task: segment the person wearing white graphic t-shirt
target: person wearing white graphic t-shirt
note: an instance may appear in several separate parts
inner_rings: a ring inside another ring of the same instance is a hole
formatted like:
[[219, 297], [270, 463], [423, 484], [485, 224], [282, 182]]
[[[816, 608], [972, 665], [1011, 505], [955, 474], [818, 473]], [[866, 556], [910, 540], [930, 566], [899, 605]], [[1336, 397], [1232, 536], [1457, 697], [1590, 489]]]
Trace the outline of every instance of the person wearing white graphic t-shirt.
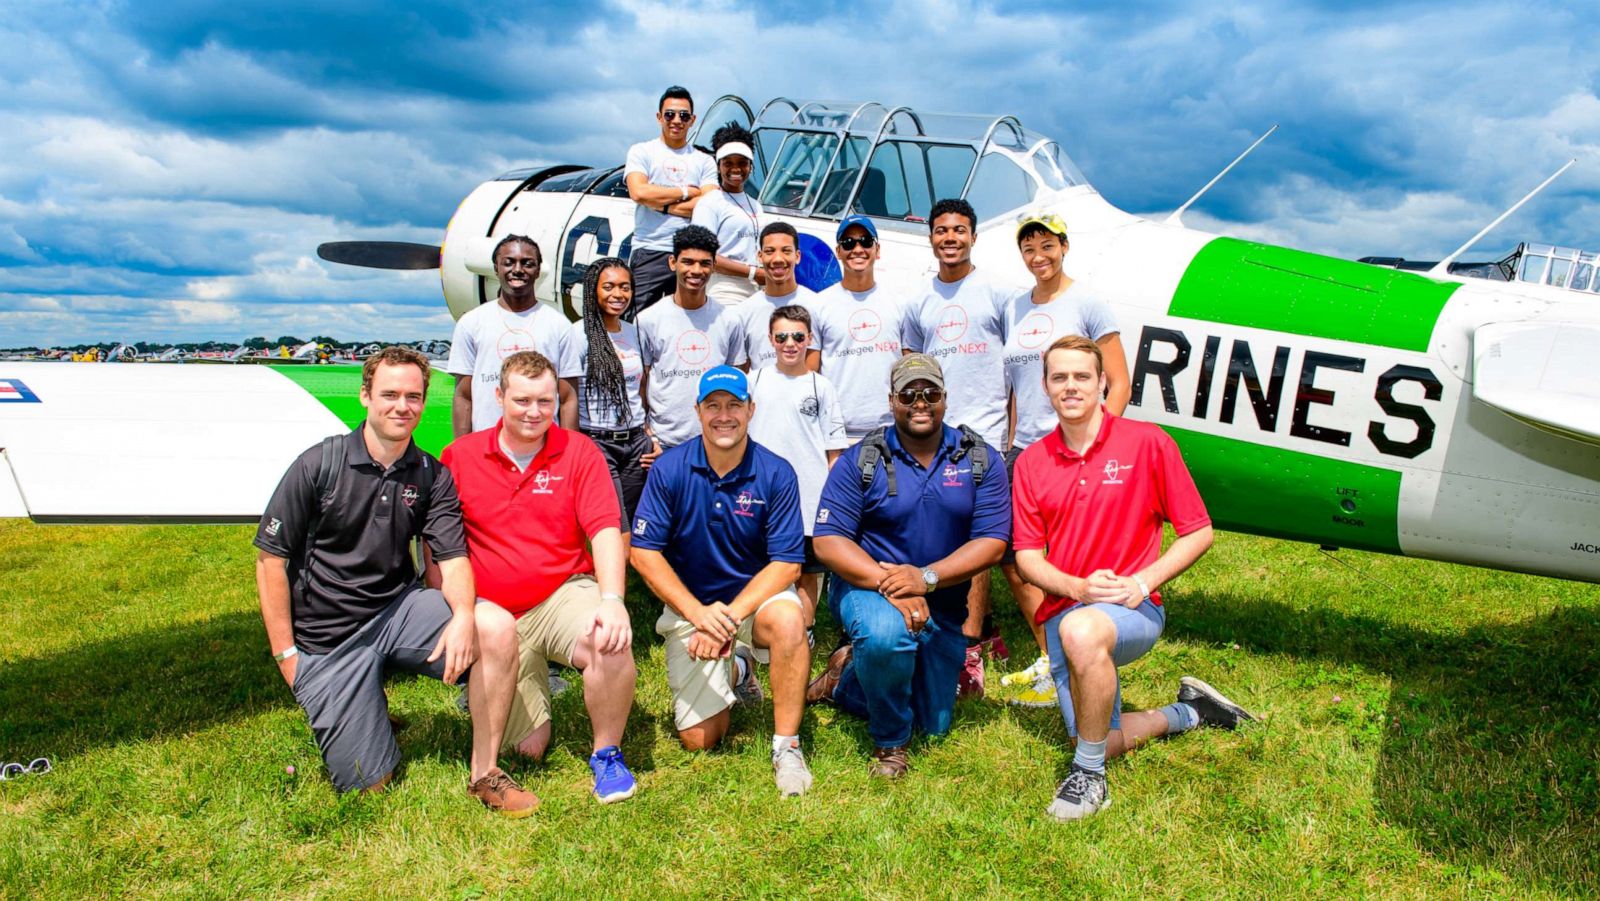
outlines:
[[[930, 242], [940, 270], [924, 291], [905, 310], [902, 327], [903, 351], [926, 353], [940, 363], [948, 390], [945, 422], [972, 427], [992, 447], [1004, 447], [1007, 423], [1007, 402], [1002, 351], [1007, 338], [1005, 301], [1011, 292], [976, 271], [970, 253], [976, 238], [976, 213], [966, 200], [941, 199], [932, 206], [929, 216]], [[992, 656], [1008, 656], [990, 617], [990, 577], [981, 575], [972, 579], [964, 633], [969, 641], [967, 660], [960, 677], [960, 697], [984, 695], [982, 646], [987, 643]]]
[[658, 99], [659, 138], [632, 145], [627, 154], [624, 175], [630, 199], [637, 203], [630, 264], [634, 279], [634, 302], [625, 318], [635, 322], [638, 314], [674, 287], [674, 275], [668, 264], [674, 234], [687, 225], [701, 195], [717, 189], [717, 171], [710, 157], [688, 143], [688, 131], [695, 118], [692, 96], [684, 87], [672, 85]]
[[461, 317], [454, 329], [446, 370], [456, 377], [456, 385], [452, 400], [452, 430], [455, 437], [492, 427], [502, 414], [495, 396], [504, 359], [519, 351], [534, 350], [554, 363], [558, 379], [559, 424], [564, 428], [577, 429], [576, 381], [582, 370], [577, 345], [566, 317], [538, 301], [534, 288], [542, 263], [542, 250], [530, 237], [508, 234], [495, 247], [492, 256], [500, 288], [495, 302], [482, 304]]
[[[663, 451], [700, 437], [700, 417], [695, 407], [701, 375], [719, 365], [736, 365], [740, 362], [739, 333], [733, 309], [709, 302], [705, 292], [718, 245], [716, 236], [701, 226], [689, 225], [674, 234], [674, 253], [670, 259], [676, 279], [675, 293], [641, 313], [637, 324], [644, 373], [640, 384], [648, 432]], [[655, 450], [644, 459], [646, 469], [654, 464]]]
[[811, 311], [822, 372], [841, 390], [840, 401], [849, 443], [856, 443], [877, 428], [894, 424], [884, 385], [888, 383], [890, 369], [901, 354], [901, 301], [875, 282], [875, 267], [881, 248], [874, 222], [861, 214], [843, 218], [837, 231], [835, 252], [841, 264], [842, 281], [818, 293]]
[[[772, 222], [760, 231], [757, 255], [765, 276], [763, 289], [734, 307], [741, 332], [741, 360], [750, 373], [773, 364], [778, 358], [769, 337], [769, 325], [773, 311], [788, 305], [799, 305], [810, 310], [816, 299], [815, 293], [797, 283], [796, 270], [801, 260], [797, 230], [786, 222]], [[820, 356], [812, 338], [803, 356], [809, 369], [816, 370], [820, 364]]]
[[720, 190], [703, 195], [691, 218], [692, 223], [703, 226], [717, 235], [720, 244], [708, 292], [713, 301], [726, 305], [735, 305], [751, 295], [765, 283], [765, 275], [756, 258], [761, 208], [757, 197], [744, 193], [752, 168], [754, 136], [746, 129], [732, 121], [717, 130], [712, 140]]
[[[643, 369], [637, 326], [621, 318], [632, 300], [631, 272], [623, 259], [609, 256], [591, 263], [583, 282], [583, 318], [572, 326], [579, 341], [583, 372], [578, 385], [580, 431], [594, 441], [606, 459], [622, 507], [623, 521], [630, 524], [645, 482], [647, 463], [660, 453], [660, 447], [646, 431], [641, 392]], [[624, 542], [631, 532], [624, 530]]]
[[[1018, 292], [1008, 307], [1009, 334], [1005, 347], [1005, 372], [1011, 411], [1010, 444], [1004, 455], [1009, 474], [1021, 452], [1057, 428], [1059, 421], [1041, 377], [1042, 353], [1059, 339], [1075, 335], [1092, 340], [1102, 350], [1107, 391], [1104, 400], [1106, 410], [1120, 417], [1130, 397], [1130, 381], [1118, 325], [1108, 304], [1097, 296], [1092, 286], [1064, 274], [1063, 261], [1069, 246], [1066, 225], [1059, 215], [1037, 210], [1020, 216], [1016, 233], [1021, 259], [1037, 281], [1032, 288]], [[1044, 600], [1043, 591], [1021, 579], [1010, 548], [1000, 565], [1020, 610], [1033, 630], [1040, 654], [1031, 666], [1003, 677], [1001, 685], [1026, 686], [1009, 703], [1029, 707], [1056, 707], [1058, 699], [1047, 656], [1045, 634], [1034, 616]]]
[[801, 305], [789, 305], [776, 309], [769, 318], [770, 341], [776, 352], [775, 363], [752, 372], [749, 381], [754, 410], [748, 431], [752, 440], [782, 455], [796, 471], [805, 536], [806, 560], [796, 587], [805, 607], [807, 629], [813, 625], [818, 598], [818, 575], [827, 569], [816, 559], [811, 538], [821, 492], [832, 464], [848, 445], [837, 391], [833, 383], [807, 366], [806, 360], [812, 333], [810, 313]]

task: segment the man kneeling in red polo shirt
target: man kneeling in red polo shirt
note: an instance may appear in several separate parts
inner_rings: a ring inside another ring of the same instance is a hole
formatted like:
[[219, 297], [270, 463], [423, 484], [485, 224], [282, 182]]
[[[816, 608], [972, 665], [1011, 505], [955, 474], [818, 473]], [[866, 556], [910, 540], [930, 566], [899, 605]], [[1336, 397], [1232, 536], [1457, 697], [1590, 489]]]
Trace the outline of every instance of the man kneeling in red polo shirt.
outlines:
[[505, 358], [496, 392], [503, 418], [493, 427], [466, 435], [446, 447], [440, 458], [455, 479], [461, 499], [470, 559], [480, 600], [500, 605], [516, 617], [521, 671], [505, 732], [505, 746], [537, 759], [544, 754], [552, 736], [547, 661], [573, 666], [582, 673], [585, 702], [593, 729], [594, 794], [603, 804], [631, 797], [637, 787], [619, 746], [635, 692], [636, 670], [631, 650], [632, 627], [623, 600], [626, 555], [617, 497], [603, 454], [588, 437], [555, 425], [558, 383], [549, 359], [526, 350]]
[[[1047, 811], [1059, 820], [1085, 819], [1109, 804], [1104, 762], [1149, 740], [1205, 725], [1232, 729], [1253, 716], [1199, 679], [1182, 676], [1176, 702], [1159, 710], [1122, 713], [1118, 669], [1149, 652], [1161, 634], [1167, 616], [1157, 589], [1186, 570], [1210, 548], [1213, 535], [1210, 519], [1175, 442], [1156, 425], [1116, 417], [1100, 404], [1106, 388], [1100, 347], [1088, 338], [1068, 335], [1054, 342], [1043, 357], [1043, 384], [1058, 417], [1060, 426], [1021, 453], [1013, 475], [1014, 540], [1019, 573], [1047, 595], [1036, 616], [1044, 628], [1051, 668], [1067, 730], [1077, 741], [1072, 767]], [[1179, 537], [1161, 554], [1162, 521], [1171, 522]]]

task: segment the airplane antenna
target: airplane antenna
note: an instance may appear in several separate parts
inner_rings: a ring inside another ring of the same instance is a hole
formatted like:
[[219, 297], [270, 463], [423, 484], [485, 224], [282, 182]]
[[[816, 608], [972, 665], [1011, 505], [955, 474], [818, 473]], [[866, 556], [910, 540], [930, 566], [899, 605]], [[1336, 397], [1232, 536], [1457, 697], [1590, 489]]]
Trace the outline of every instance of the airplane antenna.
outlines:
[[1542, 190], [1571, 167], [1577, 161], [1573, 158], [1475, 235], [1455, 251], [1433, 266], [1426, 274], [1435, 277], [1448, 275], [1450, 264]]
[[1279, 126], [1275, 123], [1267, 132], [1262, 135], [1186, 202], [1165, 220], [1166, 224], [1182, 225], [1181, 216], [1184, 212], [1240, 162], [1253, 151], [1273, 133]]

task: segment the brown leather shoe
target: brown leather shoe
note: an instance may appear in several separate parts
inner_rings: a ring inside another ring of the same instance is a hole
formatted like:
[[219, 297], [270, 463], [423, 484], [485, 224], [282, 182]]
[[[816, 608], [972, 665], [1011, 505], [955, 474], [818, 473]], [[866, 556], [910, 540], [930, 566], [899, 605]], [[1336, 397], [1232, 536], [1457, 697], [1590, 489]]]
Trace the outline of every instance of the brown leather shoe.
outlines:
[[469, 785], [468, 792], [493, 811], [509, 818], [521, 818], [529, 816], [538, 808], [540, 801], [535, 794], [522, 788], [512, 777], [497, 767], [492, 769], [484, 776]]
[[897, 779], [905, 775], [909, 768], [907, 747], [903, 745], [888, 748], [878, 747], [872, 751], [873, 760], [869, 767], [869, 775], [889, 779]]
[[822, 672], [809, 683], [804, 697], [808, 704], [825, 703], [832, 703], [833, 695], [840, 681], [842, 673], [852, 658], [852, 646], [846, 643], [831, 654]]

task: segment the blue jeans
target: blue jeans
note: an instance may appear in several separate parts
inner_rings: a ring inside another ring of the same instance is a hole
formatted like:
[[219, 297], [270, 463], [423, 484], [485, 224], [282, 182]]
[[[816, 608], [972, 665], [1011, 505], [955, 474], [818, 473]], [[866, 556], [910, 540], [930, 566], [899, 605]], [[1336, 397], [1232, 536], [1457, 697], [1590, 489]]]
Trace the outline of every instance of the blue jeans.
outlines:
[[908, 744], [914, 726], [931, 736], [943, 735], [950, 730], [959, 674], [964, 663], [967, 643], [959, 628], [932, 622], [915, 634], [907, 629], [903, 615], [876, 591], [850, 586], [840, 578], [833, 583], [844, 591], [829, 605], [853, 647], [852, 662], [844, 671], [833, 698], [842, 709], [867, 721], [869, 733], [877, 747], [894, 747]]
[[[1112, 653], [1113, 664], [1119, 668], [1138, 659], [1151, 650], [1163, 631], [1165, 619], [1165, 608], [1146, 600], [1138, 608], [1132, 609], [1113, 604], [1075, 605], [1047, 620], [1044, 629], [1052, 676], [1057, 689], [1058, 703], [1069, 735], [1076, 739], [1078, 732], [1070, 689], [1070, 673], [1061, 644], [1060, 627], [1064, 618], [1081, 609], [1091, 609], [1110, 617], [1117, 634]], [[1111, 710], [1110, 730], [1120, 729], [1120, 673]]]

